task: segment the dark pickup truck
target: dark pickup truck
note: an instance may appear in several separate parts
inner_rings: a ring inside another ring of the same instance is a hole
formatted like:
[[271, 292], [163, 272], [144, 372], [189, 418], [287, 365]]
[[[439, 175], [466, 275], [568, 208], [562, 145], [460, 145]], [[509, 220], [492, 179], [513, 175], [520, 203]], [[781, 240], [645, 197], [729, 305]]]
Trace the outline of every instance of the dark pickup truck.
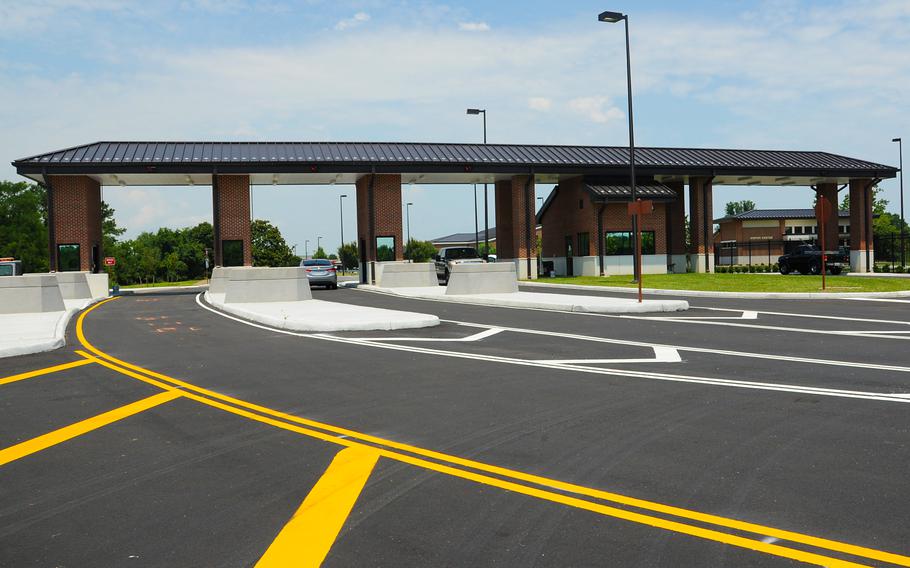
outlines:
[[[804, 273], [816, 275], [821, 273], [822, 259], [822, 252], [816, 245], [801, 245], [790, 253], [779, 257], [778, 262], [780, 273], [785, 275], [791, 273]], [[839, 275], [845, 267], [849, 266], [849, 255], [842, 249], [838, 251], [825, 251], [827, 273]]]

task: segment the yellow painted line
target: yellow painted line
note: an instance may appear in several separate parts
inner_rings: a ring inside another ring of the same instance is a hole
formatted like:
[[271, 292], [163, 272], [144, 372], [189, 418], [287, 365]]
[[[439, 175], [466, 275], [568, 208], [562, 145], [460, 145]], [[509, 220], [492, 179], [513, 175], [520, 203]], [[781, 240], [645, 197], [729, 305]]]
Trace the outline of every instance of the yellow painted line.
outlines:
[[79, 436], [180, 397], [181, 393], [175, 390], [163, 392], [56, 430], [10, 447], [0, 450], [0, 466], [30, 455]]
[[10, 376], [0, 379], [0, 386], [27, 379], [48, 374], [54, 373], [68, 369], [93, 363], [93, 361], [83, 359], [59, 365], [44, 368], [23, 373]]
[[[81, 314], [77, 322], [77, 336], [84, 347], [101, 357], [127, 369], [140, 372], [205, 396], [201, 398], [184, 391], [183, 396], [251, 419], [345, 446], [355, 446], [357, 442], [308, 429], [296, 427], [204, 398], [209, 397], [284, 420], [316, 428], [372, 444], [377, 444], [422, 456], [534, 484], [696, 521], [748, 532], [893, 564], [910, 567], [910, 557], [832, 540], [681, 508], [551, 479], [396, 442], [289, 414], [231, 397], [122, 361], [95, 348], [84, 336], [82, 326], [85, 316], [104, 302], [91, 307]], [[384, 450], [382, 455], [408, 463], [414, 458]], [[447, 467], [419, 459], [421, 467]], [[448, 468], [455, 472], [468, 473], [454, 468]], [[591, 503], [580, 499], [580, 503]]]
[[323, 562], [367, 481], [379, 457], [379, 452], [365, 446], [345, 448], [339, 452], [293, 516], [283, 528], [256, 565], [257, 568], [318, 567]]

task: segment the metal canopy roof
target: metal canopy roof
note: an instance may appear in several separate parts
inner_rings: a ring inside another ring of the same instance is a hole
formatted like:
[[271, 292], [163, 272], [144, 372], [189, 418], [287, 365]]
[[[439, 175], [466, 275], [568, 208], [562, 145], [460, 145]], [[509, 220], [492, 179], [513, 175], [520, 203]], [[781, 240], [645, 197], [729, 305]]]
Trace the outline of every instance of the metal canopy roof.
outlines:
[[[592, 197], [595, 201], [627, 201], [631, 199], [631, 189], [629, 185], [612, 185], [586, 184], [586, 189], [591, 193]], [[675, 200], [677, 196], [676, 192], [665, 185], [657, 183], [650, 183], [648, 184], [636, 185], [636, 196], [645, 199], [664, 199]]]
[[[533, 170], [538, 181], [553, 181], [579, 174], [618, 175], [628, 168], [628, 147], [619, 146], [587, 146], [364, 142], [133, 142], [97, 142], [28, 157], [12, 162], [20, 174], [39, 180], [42, 174], [89, 174], [105, 184], [151, 185], [209, 183], [212, 172], [254, 174], [253, 183], [350, 183], [363, 173], [402, 173], [404, 183], [466, 183], [490, 181]], [[804, 185], [824, 180], [843, 180], [851, 178], [895, 178], [897, 168], [824, 152], [678, 148], [636, 148], [636, 167], [641, 175], [663, 177], [657, 181], [690, 176], [716, 175], [715, 184], [762, 185]]]

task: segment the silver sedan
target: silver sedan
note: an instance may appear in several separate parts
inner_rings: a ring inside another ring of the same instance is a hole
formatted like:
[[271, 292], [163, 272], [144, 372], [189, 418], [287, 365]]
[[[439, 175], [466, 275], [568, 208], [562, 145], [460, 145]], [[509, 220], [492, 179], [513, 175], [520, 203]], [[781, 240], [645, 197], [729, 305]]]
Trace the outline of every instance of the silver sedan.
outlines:
[[311, 286], [323, 286], [329, 289], [337, 289], [337, 275], [336, 270], [331, 260], [323, 259], [308, 259], [301, 261], [301, 266], [305, 268], [308, 279]]

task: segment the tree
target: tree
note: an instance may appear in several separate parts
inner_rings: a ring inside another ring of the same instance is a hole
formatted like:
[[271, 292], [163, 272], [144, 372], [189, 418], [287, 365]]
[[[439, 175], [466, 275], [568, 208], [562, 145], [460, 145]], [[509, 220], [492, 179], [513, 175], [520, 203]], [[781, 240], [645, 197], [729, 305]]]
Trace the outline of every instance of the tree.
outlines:
[[486, 250], [486, 245], [483, 241], [479, 243], [478, 252], [482, 257], [488, 255], [496, 255], [496, 246], [495, 242], [491, 242], [489, 246], [489, 251]]
[[413, 239], [408, 241], [404, 251], [405, 257], [409, 259], [413, 262], [426, 262], [432, 258], [438, 252], [431, 242], [427, 241], [420, 241]]
[[327, 259], [328, 257], [323, 247], [319, 246], [313, 254], [312, 258], [317, 259]]
[[338, 257], [341, 261], [344, 269], [353, 269], [359, 267], [359, 250], [356, 242], [352, 241], [339, 247], [337, 251]]
[[725, 210], [727, 216], [734, 216], [746, 212], [754, 210], [756, 206], [754, 202], [750, 200], [743, 200], [739, 201], [726, 203]]
[[300, 257], [296, 256], [286, 242], [279, 229], [268, 221], [256, 219], [251, 224], [253, 266], [270, 266], [274, 267], [295, 266], [300, 265]]
[[46, 219], [46, 192], [40, 185], [23, 182], [1, 181], [0, 186], [0, 256], [17, 258], [22, 261], [24, 272], [45, 272], [49, 270], [48, 251], [48, 235]]

